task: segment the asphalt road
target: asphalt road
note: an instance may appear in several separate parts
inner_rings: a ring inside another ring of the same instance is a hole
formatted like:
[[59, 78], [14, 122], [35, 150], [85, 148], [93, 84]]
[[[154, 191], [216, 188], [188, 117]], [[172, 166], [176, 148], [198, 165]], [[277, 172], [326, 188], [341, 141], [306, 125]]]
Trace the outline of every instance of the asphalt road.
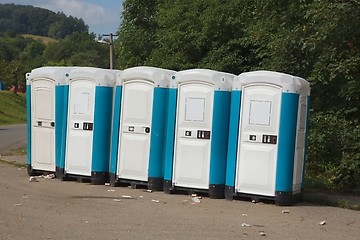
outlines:
[[0, 154], [4, 153], [7, 151], [17, 149], [21, 147], [26, 146], [27, 142], [27, 128], [26, 124], [22, 124], [18, 125], [10, 125], [0, 126]]

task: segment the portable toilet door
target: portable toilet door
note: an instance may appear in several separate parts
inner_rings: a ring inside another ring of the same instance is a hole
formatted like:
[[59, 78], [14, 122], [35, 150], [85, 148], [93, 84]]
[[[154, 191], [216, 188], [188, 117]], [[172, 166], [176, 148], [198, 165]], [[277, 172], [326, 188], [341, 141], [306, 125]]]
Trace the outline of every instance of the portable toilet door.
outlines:
[[145, 66], [126, 69], [121, 73], [118, 81], [122, 86], [122, 96], [116, 95], [122, 100], [115, 99], [115, 109], [121, 108], [121, 112], [114, 121], [119, 122], [119, 130], [113, 127], [113, 138], [118, 139], [118, 149], [113, 148], [113, 152], [112, 156], [118, 156], [112, 159], [110, 176], [111, 184], [116, 186], [120, 183], [128, 183], [133, 186], [140, 185], [146, 185], [150, 190], [159, 191], [163, 189], [163, 174], [164, 156], [165, 128], [169, 81], [174, 73], [174, 71]]
[[67, 76], [66, 80], [69, 84], [66, 129], [66, 145], [65, 155], [61, 160], [61, 170], [60, 179], [64, 180], [69, 177], [76, 177], [80, 180], [90, 178], [92, 184], [104, 184], [108, 179], [110, 148], [111, 120], [112, 112], [112, 98], [116, 75], [118, 71], [86, 67], [74, 70]]
[[63, 107], [65, 83], [65, 74], [71, 70], [71, 68], [63, 67], [42, 67], [33, 70], [26, 74], [27, 90], [27, 105], [28, 127], [28, 156], [27, 167], [29, 175], [37, 175], [46, 172], [55, 172], [56, 168], [59, 164], [62, 146], [63, 126], [63, 119], [64, 111]]
[[170, 193], [177, 190], [186, 190], [190, 192], [208, 192], [210, 198], [224, 198], [224, 191], [228, 127], [230, 104], [230, 91], [234, 75], [205, 69], [194, 69], [178, 72], [175, 76], [178, 85], [177, 94], [170, 94], [169, 110], [168, 133], [174, 139], [167, 138], [166, 151], [172, 151], [172, 153], [166, 152], [165, 178], [165, 192]]
[[254, 198], [269, 198], [274, 199], [277, 205], [287, 205], [297, 200], [301, 193], [303, 179], [305, 152], [306, 131], [310, 89], [308, 82], [300, 78], [281, 73], [266, 71], [256, 71], [242, 74], [235, 78], [233, 86], [227, 168], [227, 173], [225, 194], [227, 199], [231, 199], [235, 196], [248, 196]]

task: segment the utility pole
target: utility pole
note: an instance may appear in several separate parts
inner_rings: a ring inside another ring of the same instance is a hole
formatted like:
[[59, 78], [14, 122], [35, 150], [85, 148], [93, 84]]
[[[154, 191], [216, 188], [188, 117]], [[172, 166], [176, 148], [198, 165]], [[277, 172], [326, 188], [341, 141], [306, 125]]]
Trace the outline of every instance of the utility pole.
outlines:
[[118, 35], [110, 33], [108, 34], [104, 34], [101, 36], [107, 36], [109, 37], [110, 53], [110, 69], [113, 69], [113, 37], [117, 37]]

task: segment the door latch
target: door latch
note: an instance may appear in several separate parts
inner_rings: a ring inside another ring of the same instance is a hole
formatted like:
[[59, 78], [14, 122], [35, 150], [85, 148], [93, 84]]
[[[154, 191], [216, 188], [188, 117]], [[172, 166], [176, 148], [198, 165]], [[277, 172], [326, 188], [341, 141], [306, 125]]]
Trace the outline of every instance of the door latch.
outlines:
[[150, 128], [148, 127], [145, 128], [145, 133], [150, 133]]
[[51, 127], [55, 127], [55, 122], [51, 122]]

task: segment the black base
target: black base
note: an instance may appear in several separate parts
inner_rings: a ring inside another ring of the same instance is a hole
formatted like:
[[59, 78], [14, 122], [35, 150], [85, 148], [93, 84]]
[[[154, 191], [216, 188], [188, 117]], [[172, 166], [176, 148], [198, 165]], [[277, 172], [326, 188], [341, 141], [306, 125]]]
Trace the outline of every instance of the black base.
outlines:
[[110, 185], [114, 187], [118, 187], [120, 184], [116, 177], [116, 174], [114, 173], [109, 173], [109, 177]]
[[293, 196], [291, 192], [287, 192], [277, 191], [275, 193], [275, 205], [282, 206], [288, 206], [292, 204], [293, 202]]
[[57, 178], [58, 178], [62, 181], [66, 181], [71, 180], [71, 178], [65, 174], [65, 170], [63, 168], [59, 168], [59, 170], [58, 168], [56, 174]]
[[163, 185], [164, 192], [167, 194], [171, 194], [173, 191], [172, 181], [170, 180], [164, 180]]
[[59, 176], [61, 173], [61, 168], [57, 166], [56, 167], [56, 171], [55, 172], [56, 178], [59, 178]]
[[221, 199], [225, 198], [224, 192], [225, 190], [225, 186], [222, 184], [210, 184], [209, 187], [209, 198], [212, 199]]
[[149, 190], [158, 191], [163, 191], [163, 178], [157, 178], [149, 177], [148, 180], [148, 188]]
[[235, 188], [234, 186], [225, 186], [225, 196], [226, 200], [231, 200], [229, 201], [233, 200], [234, 196]]
[[108, 172], [93, 172], [92, 170], [91, 175], [91, 183], [94, 185], [103, 185], [107, 182], [109, 182], [109, 176]]
[[31, 164], [27, 164], [27, 172], [29, 176], [34, 176], [45, 175], [50, 174], [55, 172], [44, 170], [45, 171], [41, 170], [36, 170], [32, 168]]

